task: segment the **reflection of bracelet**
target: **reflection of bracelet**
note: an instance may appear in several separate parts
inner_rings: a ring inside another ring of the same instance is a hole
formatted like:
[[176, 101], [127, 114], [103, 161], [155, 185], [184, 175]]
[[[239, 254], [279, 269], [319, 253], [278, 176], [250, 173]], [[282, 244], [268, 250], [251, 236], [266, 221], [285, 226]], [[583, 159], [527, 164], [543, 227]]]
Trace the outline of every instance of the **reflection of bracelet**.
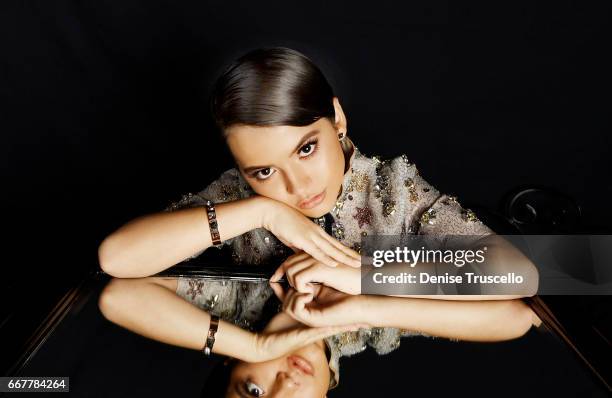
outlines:
[[216, 214], [214, 204], [211, 200], [207, 200], [205, 204], [206, 208], [208, 221], [213, 245], [218, 246], [222, 244], [220, 239], [220, 235], [218, 230], [218, 226], [216, 218]]
[[203, 354], [207, 356], [211, 354], [212, 350], [215, 340], [215, 335], [217, 331], [219, 322], [219, 317], [215, 315], [211, 315], [210, 322], [210, 326], [208, 331], [206, 340], [205, 345], [203, 348]]

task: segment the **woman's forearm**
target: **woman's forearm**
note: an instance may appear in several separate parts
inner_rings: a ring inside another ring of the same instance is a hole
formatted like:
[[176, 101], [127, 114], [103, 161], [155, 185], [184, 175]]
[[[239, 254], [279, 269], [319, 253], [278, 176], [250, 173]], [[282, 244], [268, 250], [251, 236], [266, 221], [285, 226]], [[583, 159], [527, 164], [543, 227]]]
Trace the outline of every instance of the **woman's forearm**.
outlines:
[[[144, 279], [114, 279], [105, 288], [99, 297], [99, 307], [104, 316], [109, 320], [127, 329], [144, 336], [164, 343], [196, 350], [202, 350], [206, 340], [206, 336], [210, 323], [210, 315], [177, 295], [169, 289], [154, 283], [148, 282]], [[212, 352], [244, 360], [251, 360], [255, 355], [254, 334], [229, 322], [220, 321]]]
[[[107, 273], [116, 277], [144, 277], [156, 274], [210, 247], [212, 242], [206, 211], [204, 207], [182, 209], [171, 212], [161, 212], [140, 217], [128, 222], [106, 238], [98, 248], [100, 267]], [[219, 232], [222, 240], [230, 239], [254, 229], [262, 227], [263, 216], [273, 205], [269, 199], [261, 196], [255, 196], [244, 199], [215, 205]]]
[[450, 301], [394, 297], [374, 296], [361, 296], [363, 316], [369, 324], [381, 327], [393, 327], [415, 331], [419, 331], [430, 335], [470, 341], [501, 341], [519, 337], [526, 333], [534, 322], [533, 314], [530, 308], [520, 300], [486, 301]]

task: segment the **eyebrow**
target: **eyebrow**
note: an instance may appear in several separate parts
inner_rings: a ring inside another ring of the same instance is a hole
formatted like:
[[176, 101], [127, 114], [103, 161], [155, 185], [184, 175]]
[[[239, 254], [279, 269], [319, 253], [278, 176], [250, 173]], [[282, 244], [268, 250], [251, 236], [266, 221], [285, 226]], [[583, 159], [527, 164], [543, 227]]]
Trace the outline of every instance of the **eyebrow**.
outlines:
[[[315, 129], [307, 133], [300, 139], [299, 143], [291, 153], [290, 156], [300, 148], [307, 139], [319, 133], [319, 129]], [[248, 173], [255, 170], [268, 168], [267, 167], [269, 166], [251, 166], [243, 169], [245, 173]]]

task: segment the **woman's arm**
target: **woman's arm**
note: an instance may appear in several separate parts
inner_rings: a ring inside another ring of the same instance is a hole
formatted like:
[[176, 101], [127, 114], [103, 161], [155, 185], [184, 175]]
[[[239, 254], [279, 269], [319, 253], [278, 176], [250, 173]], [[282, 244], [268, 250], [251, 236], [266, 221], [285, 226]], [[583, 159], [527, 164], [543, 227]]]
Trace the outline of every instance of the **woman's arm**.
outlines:
[[[482, 301], [465, 302], [364, 295], [356, 296], [346, 295], [328, 288], [322, 288], [316, 293], [299, 293], [292, 289], [284, 295], [284, 310], [295, 319], [310, 326], [326, 326], [347, 323], [364, 323], [376, 327], [392, 327], [425, 333], [429, 335], [471, 341], [500, 341], [516, 338], [525, 334], [534, 323], [537, 327], [541, 322], [529, 307], [520, 300]], [[273, 286], [276, 294], [280, 294], [278, 286]]]
[[[99, 307], [105, 318], [129, 330], [149, 338], [168, 344], [196, 350], [201, 350], [205, 344], [206, 334], [210, 324], [210, 315], [206, 312], [186, 301], [169, 288], [155, 282], [156, 278], [116, 279], [110, 281], [99, 296]], [[214, 352], [242, 359], [251, 357], [253, 337], [252, 333], [228, 322], [220, 321], [213, 348]]]
[[469, 341], [477, 341], [486, 342], [507, 340], [521, 337], [539, 320], [531, 310], [522, 300], [479, 301], [465, 302], [376, 296], [359, 296], [359, 305], [354, 308], [361, 308], [363, 320], [372, 325], [382, 327], [393, 327], [422, 332], [430, 335]]
[[[115, 278], [104, 289], [99, 298], [99, 307], [102, 313], [108, 320], [143, 336], [168, 344], [201, 351], [204, 346], [211, 318], [209, 314], [185, 300], [176, 294], [176, 279], [148, 278], [127, 279]], [[268, 329], [260, 333], [252, 333], [237, 326], [230, 322], [220, 321], [218, 327], [212, 352], [250, 362], [260, 362], [279, 357], [313, 342], [335, 334], [357, 329], [357, 325], [311, 328], [301, 327], [277, 330]]]
[[[139, 217], [127, 223], [111, 234], [101, 244], [98, 251], [100, 267], [107, 273], [115, 277], [144, 277], [156, 274], [212, 246], [212, 241], [205, 207], [193, 207], [170, 212], [161, 212]], [[215, 205], [219, 232], [222, 240], [226, 240], [263, 226], [263, 217], [273, 205], [271, 200], [262, 196], [253, 196], [248, 198]]]

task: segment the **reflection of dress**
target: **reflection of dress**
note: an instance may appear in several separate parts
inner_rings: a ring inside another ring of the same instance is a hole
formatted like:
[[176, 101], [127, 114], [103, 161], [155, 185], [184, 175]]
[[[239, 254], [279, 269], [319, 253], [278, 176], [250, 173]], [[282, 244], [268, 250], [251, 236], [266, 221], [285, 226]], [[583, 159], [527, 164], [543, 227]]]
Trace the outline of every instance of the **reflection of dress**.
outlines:
[[[406, 155], [384, 160], [377, 156], [364, 156], [347, 137], [343, 140], [343, 149], [347, 160], [341, 193], [333, 209], [324, 216], [313, 220], [345, 245], [360, 251], [361, 237], [369, 234], [406, 236], [412, 234], [440, 235], [445, 234], [483, 236], [495, 233], [479, 220], [471, 210], [463, 208], [454, 196], [442, 194], [421, 177], [415, 165], [409, 161]], [[210, 281], [197, 279], [179, 278], [177, 294], [200, 307], [218, 314], [223, 318], [248, 327], [258, 320], [265, 302], [273, 293], [268, 284], [262, 284]], [[417, 331], [408, 331], [391, 328], [373, 328], [343, 334], [326, 339], [332, 355], [330, 365], [335, 374], [334, 386], [338, 380], [338, 361], [341, 356], [351, 355], [361, 351], [370, 345], [380, 354], [388, 353], [399, 346], [400, 337], [412, 335], [426, 335]], [[258, 264], [288, 257], [293, 252], [268, 231], [260, 228], [222, 242], [231, 248], [233, 261], [237, 264]], [[170, 211], [186, 207], [202, 206], [207, 198], [217, 203], [241, 199], [254, 195], [253, 191], [235, 167], [224, 173], [198, 194], [188, 194], [165, 209]], [[223, 225], [219, 229], [223, 240]]]

